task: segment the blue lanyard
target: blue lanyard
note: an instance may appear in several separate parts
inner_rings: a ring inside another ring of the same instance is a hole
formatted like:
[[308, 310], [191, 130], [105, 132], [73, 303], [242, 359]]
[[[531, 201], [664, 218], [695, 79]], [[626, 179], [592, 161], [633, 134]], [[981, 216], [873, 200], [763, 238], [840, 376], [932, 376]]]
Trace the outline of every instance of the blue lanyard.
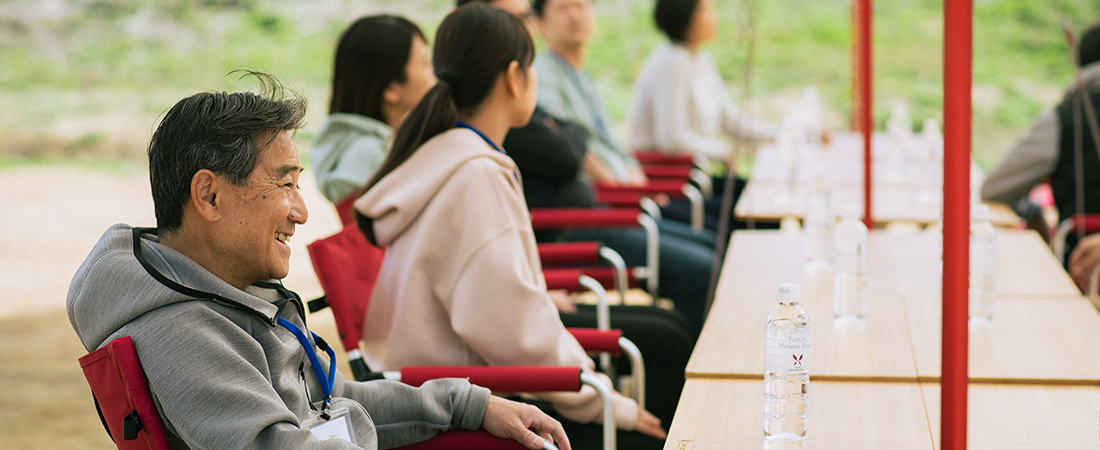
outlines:
[[322, 410], [330, 403], [334, 387], [336, 368], [336, 360], [334, 351], [326, 342], [315, 333], [311, 332], [318, 347], [325, 351], [330, 360], [330, 364], [327, 378], [321, 365], [316, 352], [303, 331], [295, 325], [284, 318], [280, 317], [276, 321], [291, 332], [292, 332], [304, 348], [314, 370], [325, 396], [322, 405]]
[[457, 127], [469, 129], [475, 133], [493, 148], [500, 153], [507, 154], [504, 150], [491, 140], [479, 130], [464, 122], [460, 121], [457, 121], [453, 124]]

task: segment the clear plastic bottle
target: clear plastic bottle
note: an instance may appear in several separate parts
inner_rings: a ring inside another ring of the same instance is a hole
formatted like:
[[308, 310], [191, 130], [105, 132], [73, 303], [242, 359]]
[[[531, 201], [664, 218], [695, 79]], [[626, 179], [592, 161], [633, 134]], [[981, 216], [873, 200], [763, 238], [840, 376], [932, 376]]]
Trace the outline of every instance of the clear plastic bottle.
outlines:
[[972, 209], [970, 240], [969, 306], [969, 317], [971, 323], [986, 323], [992, 320], [994, 309], [993, 299], [995, 292], [996, 262], [996, 232], [989, 220], [989, 209], [987, 205], [981, 204], [975, 204]]
[[779, 288], [778, 305], [768, 316], [765, 331], [764, 423], [764, 432], [766, 440], [781, 441], [799, 441], [805, 439], [808, 421], [808, 394], [810, 351], [810, 339], [809, 320], [804, 309], [799, 304], [799, 286], [795, 284], [781, 284]]
[[841, 220], [834, 231], [833, 241], [834, 274], [833, 293], [833, 313], [836, 318], [866, 318], [866, 279], [868, 230], [860, 219], [858, 206], [854, 204], [845, 204], [841, 212]]
[[942, 199], [943, 140], [938, 121], [933, 118], [928, 118], [924, 122], [921, 134], [916, 166], [918, 174], [915, 179], [919, 188], [917, 195], [918, 202], [928, 204], [938, 204]]
[[810, 264], [828, 264], [831, 260], [831, 245], [833, 229], [835, 224], [835, 217], [832, 206], [832, 192], [831, 185], [822, 173], [818, 172], [814, 174], [809, 190], [806, 196], [806, 203], [803, 227], [807, 259]]
[[910, 148], [913, 144], [913, 135], [907, 107], [903, 104], [896, 104], [893, 109], [891, 115], [887, 121], [887, 135], [889, 139], [889, 145], [881, 146], [883, 168], [882, 181], [886, 182], [895, 183], [903, 181], [905, 160], [911, 152]]

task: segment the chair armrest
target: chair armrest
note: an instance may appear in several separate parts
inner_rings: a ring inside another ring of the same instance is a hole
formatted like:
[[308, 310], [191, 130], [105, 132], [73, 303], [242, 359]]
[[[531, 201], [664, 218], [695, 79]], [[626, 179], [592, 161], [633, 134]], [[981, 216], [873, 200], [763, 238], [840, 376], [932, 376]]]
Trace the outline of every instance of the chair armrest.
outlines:
[[605, 352], [615, 356], [619, 356], [621, 349], [620, 345], [621, 331], [616, 329], [603, 331], [590, 328], [566, 328], [572, 334], [586, 351], [590, 353], [600, 353]]
[[689, 163], [685, 164], [653, 164], [643, 165], [643, 170], [646, 176], [650, 178], [672, 178], [686, 180], [690, 178], [691, 172], [695, 167]]
[[639, 225], [639, 218], [640, 210], [636, 208], [539, 208], [530, 210], [534, 230], [556, 229], [577, 227], [604, 228], [635, 227]]
[[603, 246], [597, 242], [562, 242], [560, 243], [544, 243], [538, 244], [538, 250], [541, 261], [543, 265], [581, 264], [586, 265], [598, 264], [600, 260], [600, 250]]
[[675, 164], [693, 164], [695, 160], [693, 155], [689, 154], [681, 155], [666, 155], [653, 150], [636, 150], [634, 153], [635, 158], [642, 163]]
[[412, 386], [419, 386], [429, 380], [443, 378], [466, 378], [472, 383], [489, 389], [495, 392], [543, 392], [562, 391], [575, 392], [581, 389], [581, 369], [577, 367], [532, 366], [424, 366], [422, 367], [406, 367], [401, 369], [401, 381]]
[[598, 192], [628, 192], [637, 193], [645, 195], [664, 194], [676, 197], [683, 197], [682, 187], [688, 181], [679, 179], [654, 179], [641, 186], [615, 185], [601, 183], [597, 183], [595, 187]]

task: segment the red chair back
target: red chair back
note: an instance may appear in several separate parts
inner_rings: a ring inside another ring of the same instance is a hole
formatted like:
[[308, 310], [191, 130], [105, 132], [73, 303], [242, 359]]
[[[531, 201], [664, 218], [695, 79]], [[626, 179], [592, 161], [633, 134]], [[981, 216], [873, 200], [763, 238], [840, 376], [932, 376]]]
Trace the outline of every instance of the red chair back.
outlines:
[[353, 204], [357, 198], [354, 194], [347, 197], [343, 200], [334, 205], [340, 218], [342, 224], [346, 225], [355, 222]]
[[634, 155], [637, 160], [642, 163], [669, 164], [693, 164], [694, 160], [693, 156], [691, 154], [679, 155], [667, 155], [655, 150], [643, 150], [639, 149], [634, 151]]
[[118, 449], [123, 450], [169, 450], [167, 432], [156, 408], [146, 377], [138, 359], [131, 337], [125, 336], [116, 339], [104, 346], [80, 358], [79, 362], [91, 388], [104, 424]]
[[329, 305], [332, 309], [342, 344], [346, 351], [358, 350], [363, 323], [369, 304], [370, 297], [377, 280], [379, 270], [384, 258], [384, 250], [369, 243], [354, 223], [347, 223], [342, 231], [332, 236], [315, 241], [307, 246], [315, 272], [325, 293]]

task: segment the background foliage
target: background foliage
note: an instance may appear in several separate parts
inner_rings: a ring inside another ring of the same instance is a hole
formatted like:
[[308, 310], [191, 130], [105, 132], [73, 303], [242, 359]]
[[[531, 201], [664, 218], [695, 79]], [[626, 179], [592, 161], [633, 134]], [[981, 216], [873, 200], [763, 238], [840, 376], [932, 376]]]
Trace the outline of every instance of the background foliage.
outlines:
[[[453, 3], [446, 0], [288, 0], [272, 1], [250, 0], [5, 0], [0, 6], [0, 122], [0, 164], [40, 161], [127, 161], [142, 163], [145, 143], [158, 116], [180, 98], [198, 90], [246, 89], [226, 73], [239, 68], [266, 70], [283, 78], [311, 99], [311, 124], [297, 136], [306, 144], [325, 113], [334, 43], [343, 29], [356, 16], [381, 12], [400, 13], [420, 23], [429, 36]], [[829, 111], [826, 122], [835, 129], [847, 129], [850, 106], [850, 0], [716, 0], [720, 17], [720, 40], [710, 46], [733, 95], [753, 114], [777, 121], [806, 85], [819, 89]], [[1073, 74], [1062, 25], [1079, 32], [1100, 17], [1100, 3], [1088, 0], [975, 0], [974, 99], [974, 152], [978, 163], [989, 169], [1041, 110], [1057, 103]], [[942, 0], [880, 0], [875, 2], [875, 119], [880, 128], [894, 105], [905, 104], [916, 127], [926, 117], [940, 117], [942, 102]], [[652, 1], [598, 0], [598, 32], [590, 49], [590, 67], [616, 120], [622, 125], [630, 104], [631, 83], [649, 51], [662, 40], [651, 21]], [[755, 43], [750, 72], [746, 70], [749, 40]]]

